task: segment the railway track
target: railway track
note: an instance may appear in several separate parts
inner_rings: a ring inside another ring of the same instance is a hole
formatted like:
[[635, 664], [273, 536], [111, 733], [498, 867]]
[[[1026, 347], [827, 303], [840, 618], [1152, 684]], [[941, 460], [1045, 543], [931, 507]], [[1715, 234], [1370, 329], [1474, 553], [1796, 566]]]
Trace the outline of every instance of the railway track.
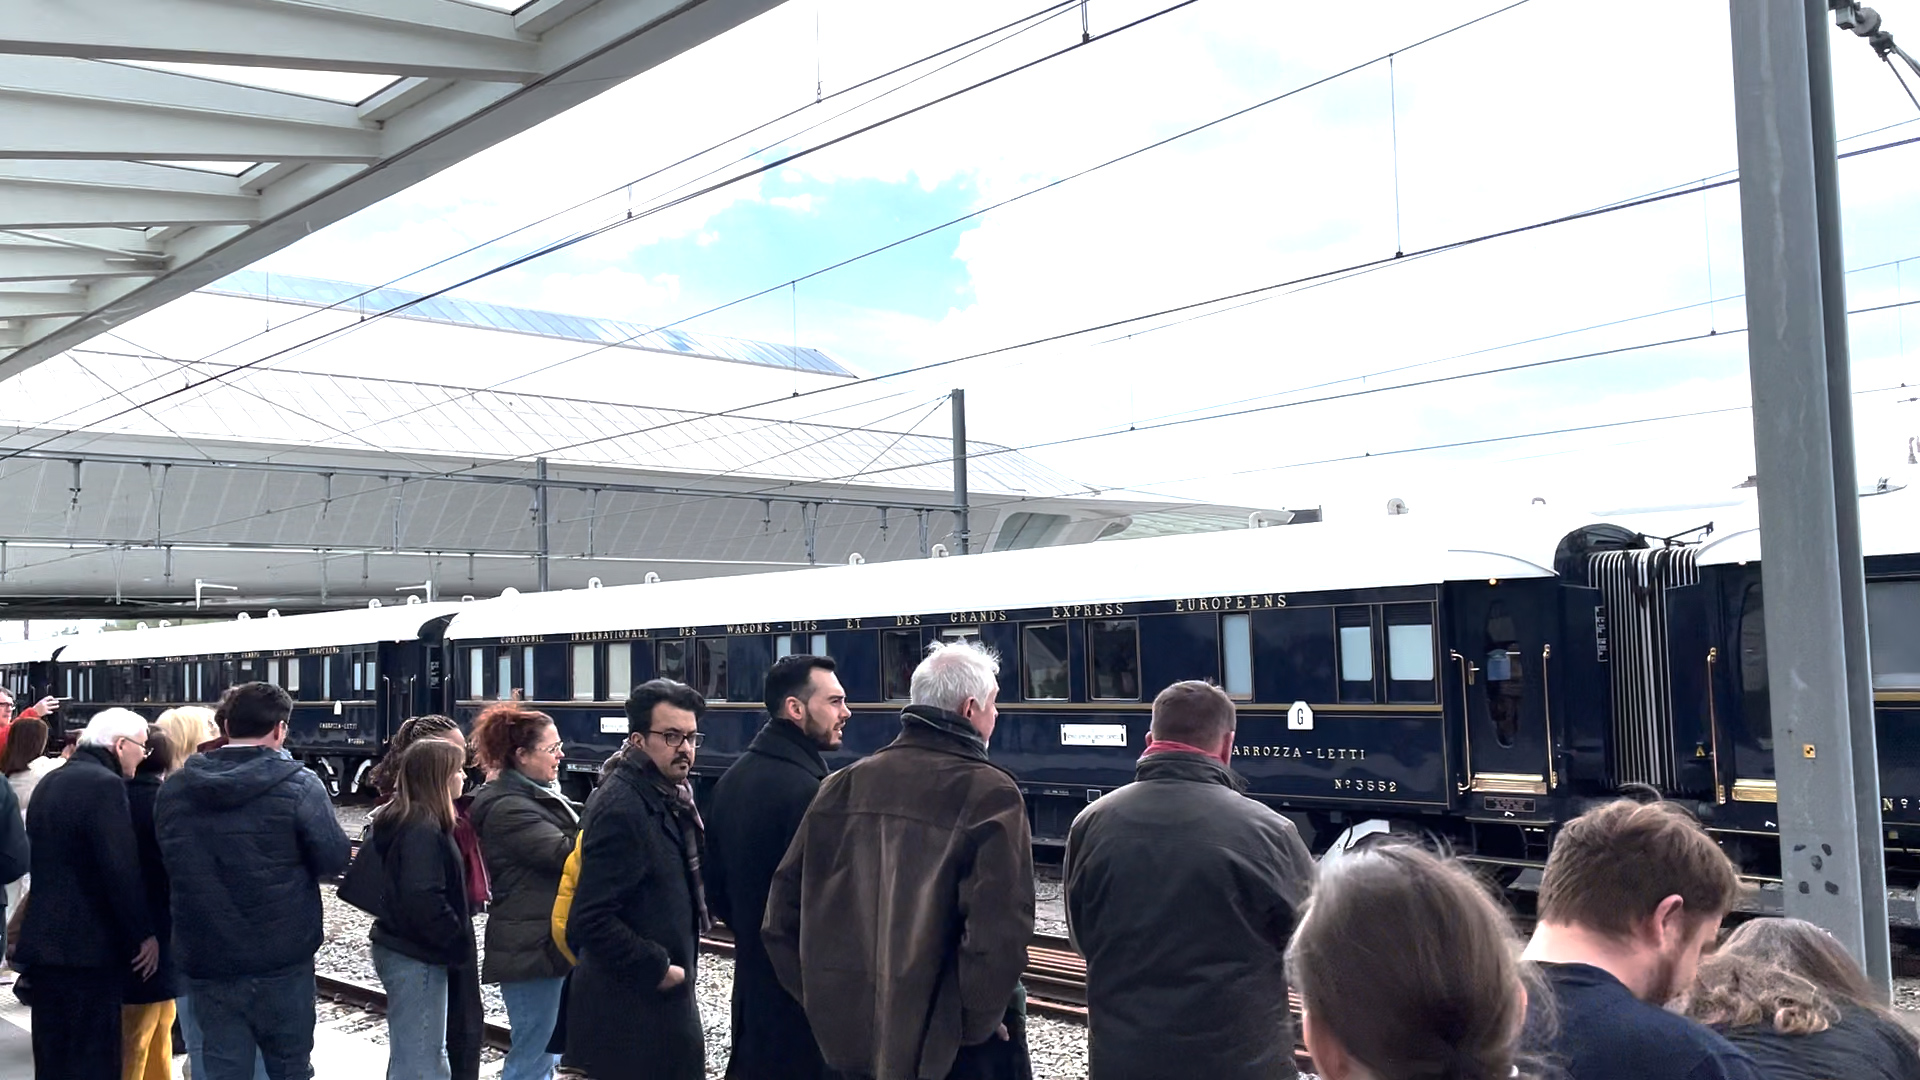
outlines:
[[[387, 1006], [387, 995], [379, 988], [334, 975], [316, 974], [317, 991], [320, 996], [339, 1003], [370, 1012], [384, 1014]], [[511, 1034], [507, 1026], [488, 1021], [483, 1026], [483, 1045], [505, 1052], [511, 1047]]]

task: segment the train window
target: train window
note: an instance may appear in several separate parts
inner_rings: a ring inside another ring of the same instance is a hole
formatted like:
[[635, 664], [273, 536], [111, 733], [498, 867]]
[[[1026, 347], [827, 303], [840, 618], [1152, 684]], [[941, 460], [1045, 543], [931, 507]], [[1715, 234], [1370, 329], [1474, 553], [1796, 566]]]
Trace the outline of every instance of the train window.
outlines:
[[1867, 612], [1869, 623], [1870, 660], [1872, 684], [1876, 689], [1920, 689], [1920, 581], [1873, 582], [1867, 586]]
[[351, 684], [351, 689], [357, 693], [366, 687], [366, 680], [364, 675], [363, 664], [358, 655], [350, 656]]
[[693, 684], [710, 702], [727, 700], [727, 642], [725, 638], [696, 638], [695, 643], [695, 666], [696, 680]]
[[572, 647], [571, 658], [571, 685], [572, 699], [580, 701], [596, 700], [594, 675], [595, 661], [595, 647], [589, 644], [576, 644]]
[[1432, 607], [1427, 604], [1387, 605], [1383, 612], [1386, 629], [1388, 702], [1432, 703], [1436, 701], [1434, 639]]
[[1069, 629], [1065, 623], [1026, 625], [1022, 627], [1023, 697], [1028, 700], [1066, 700], [1069, 696], [1068, 647]]
[[466, 688], [466, 700], [484, 699], [485, 667], [484, 649], [470, 648], [465, 651], [468, 684]]
[[1223, 689], [1232, 697], [1244, 699], [1253, 697], [1251, 616], [1246, 614], [1227, 614], [1220, 617], [1220, 643], [1222, 658]]
[[656, 664], [655, 673], [657, 677], [683, 682], [687, 682], [687, 643], [685, 639], [671, 639], [657, 642], [655, 653]]
[[917, 630], [888, 630], [881, 633], [881, 653], [882, 697], [888, 700], [907, 700], [910, 696], [910, 685], [913, 672], [919, 663], [921, 650], [921, 633]]
[[522, 650], [522, 660], [521, 681], [514, 696], [515, 700], [531, 700], [536, 699], [535, 687], [536, 653], [534, 646], [525, 646]]
[[980, 628], [976, 626], [948, 627], [938, 631], [938, 636], [943, 643], [967, 642], [978, 644], [981, 640]]
[[[1773, 742], [1772, 734], [1763, 602], [1760, 582], [1752, 582], [1746, 589], [1739, 628], [1739, 664], [1742, 712], [1747, 728], [1762, 748], [1771, 751]], [[1872, 609], [1871, 588], [1868, 593], [1870, 614]], [[1870, 650], [1878, 651], [1870, 641]]]
[[793, 643], [794, 635], [776, 635], [774, 639], [774, 659], [777, 660], [794, 654]]
[[333, 700], [333, 689], [332, 685], [334, 669], [333, 658], [329, 656], [323, 656], [320, 663], [321, 685], [321, 700]]
[[267, 661], [267, 673], [265, 681], [278, 686], [283, 686], [281, 661], [275, 659]]
[[65, 691], [63, 696], [69, 698], [74, 698], [74, 670], [68, 669], [64, 674], [64, 683]]
[[1089, 620], [1086, 630], [1091, 681], [1091, 697], [1110, 700], [1138, 700], [1140, 696], [1140, 664], [1137, 620], [1129, 619], [1112, 620]]
[[1502, 746], [1512, 746], [1518, 734], [1525, 692], [1524, 671], [1521, 661], [1516, 624], [1504, 601], [1496, 600], [1489, 605], [1485, 631], [1486, 647], [1483, 677], [1489, 718], [1493, 724], [1496, 740]]
[[1374, 701], [1374, 663], [1372, 613], [1370, 607], [1359, 606], [1336, 609], [1336, 633], [1338, 646], [1339, 700], [1344, 703], [1369, 703]]
[[283, 686], [290, 694], [297, 693], [300, 688], [300, 672], [302, 660], [296, 657], [288, 657], [285, 662], [285, 681]]
[[496, 657], [496, 680], [491, 697], [497, 700], [507, 700], [512, 698], [513, 674], [513, 661], [511, 648], [499, 648]]
[[608, 680], [606, 700], [624, 700], [630, 695], [632, 683], [632, 664], [633, 646], [627, 642], [615, 642], [609, 646], [608, 659]]
[[822, 656], [829, 655], [827, 649], [827, 635], [823, 633], [811, 634], [809, 647], [811, 655]]

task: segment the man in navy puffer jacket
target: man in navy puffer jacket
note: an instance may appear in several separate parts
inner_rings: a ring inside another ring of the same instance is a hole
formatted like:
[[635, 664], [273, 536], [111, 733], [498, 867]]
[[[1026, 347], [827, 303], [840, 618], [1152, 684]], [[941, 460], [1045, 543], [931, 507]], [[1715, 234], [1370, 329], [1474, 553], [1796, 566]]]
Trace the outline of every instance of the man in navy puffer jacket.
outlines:
[[251, 1080], [257, 1047], [270, 1080], [309, 1080], [312, 1076], [315, 979], [313, 959], [323, 935], [319, 880], [345, 871], [350, 846], [319, 779], [282, 749], [293, 704], [283, 689], [254, 681], [231, 688], [221, 702], [229, 745], [194, 757], [162, 786], [155, 812], [159, 845], [170, 878], [176, 952], [201, 1029], [208, 1080]]

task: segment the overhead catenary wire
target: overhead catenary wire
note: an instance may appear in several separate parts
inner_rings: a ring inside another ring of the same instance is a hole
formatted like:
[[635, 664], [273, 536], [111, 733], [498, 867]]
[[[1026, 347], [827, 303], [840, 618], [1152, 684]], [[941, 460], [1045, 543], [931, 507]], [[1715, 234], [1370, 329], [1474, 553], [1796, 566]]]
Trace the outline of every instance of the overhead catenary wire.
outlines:
[[[1036, 67], [1144, 25], [1197, 3], [1201, 0], [1178, 0], [1171, 4], [1101, 33], [1087, 42], [1076, 42], [857, 128], [784, 155], [593, 230], [548, 245], [431, 292], [423, 293], [368, 318], [388, 317], [503, 272], [573, 246], [732, 185], [766, 173]], [[149, 399], [142, 405], [150, 405], [245, 370], [325, 338], [338, 331], [328, 331], [295, 345], [289, 346]], [[134, 406], [92, 422], [100, 423], [122, 416], [138, 407]], [[0, 453], [0, 463], [10, 456]], [[43, 442], [26, 449], [39, 449]]]
[[[201, 357], [198, 362], [208, 361], [232, 349], [265, 335], [327, 312], [346, 307], [374, 293], [558, 219], [576, 211], [624, 192], [630, 196], [632, 188], [714, 152], [728, 145], [750, 138], [771, 127], [801, 114], [818, 105], [858, 91], [1020, 26], [1038, 20], [1047, 21], [1070, 9], [1082, 0], [1058, 0], [1031, 13], [868, 78], [787, 111], [651, 171], [486, 240], [481, 241], [408, 272], [306, 312], [286, 322], [246, 336]], [[762, 146], [698, 176], [695, 180], [710, 176], [719, 169], [747, 159], [772, 147]], [[870, 105], [917, 82], [918, 78], [885, 91], [861, 104]], [[131, 390], [158, 380], [156, 375], [124, 389]], [[816, 123], [784, 138], [788, 139], [818, 128]], [[1002, 44], [1026, 31], [1022, 30], [992, 44]], [[78, 410], [51, 418], [52, 423]], [[983, 48], [960, 59], [979, 55]], [[847, 114], [843, 112], [828, 120]]]
[[[1249, 289], [1033, 339], [791, 395], [718, 411], [697, 413], [678, 420], [474, 464], [441, 474], [445, 477], [564, 452], [604, 442], [645, 434], [702, 420], [718, 418], [853, 386], [880, 382], [988, 356], [999, 355], [1197, 309], [1398, 261], [1396, 257], [1388, 256]], [[1688, 195], [1709, 187], [1719, 187], [1738, 182], [1737, 177], [1704, 185], [1692, 185], [1460, 240], [1435, 245], [1413, 255], [1438, 253], [1570, 222], [1601, 216]], [[1865, 147], [1840, 156], [1850, 158], [1920, 142], [1920, 136]], [[238, 524], [263, 515], [253, 514], [204, 527], [209, 529]], [[31, 447], [0, 454], [0, 463], [35, 448]], [[280, 513], [314, 504], [307, 503], [278, 509]], [[359, 494], [372, 494], [381, 489], [376, 488]]]
[[[797, 284], [828, 274], [1052, 190], [1250, 114], [1391, 59], [1393, 55], [1417, 49], [1523, 5], [1530, 0], [1516, 0], [1508, 5], [1379, 55], [1156, 140], [1074, 172], [783, 281], [762, 288], [617, 341], [607, 342], [476, 389], [476, 393], [500, 388], [511, 383], [548, 374], [567, 365], [655, 333], [667, 331], [784, 290], [797, 289]], [[381, 422], [403, 419], [413, 413], [403, 413]], [[1396, 185], [1396, 235], [1398, 218], [1398, 198]]]

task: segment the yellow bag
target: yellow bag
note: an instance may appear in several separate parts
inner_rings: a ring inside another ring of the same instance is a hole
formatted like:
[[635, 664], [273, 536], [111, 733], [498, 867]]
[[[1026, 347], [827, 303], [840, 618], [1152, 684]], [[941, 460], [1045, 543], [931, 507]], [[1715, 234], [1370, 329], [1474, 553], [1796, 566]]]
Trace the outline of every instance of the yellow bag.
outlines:
[[584, 835], [583, 829], [576, 837], [575, 845], [564, 866], [551, 917], [551, 936], [557, 948], [570, 964], [577, 964], [577, 959], [569, 948], [566, 936], [567, 925], [580, 871], [580, 864]]

